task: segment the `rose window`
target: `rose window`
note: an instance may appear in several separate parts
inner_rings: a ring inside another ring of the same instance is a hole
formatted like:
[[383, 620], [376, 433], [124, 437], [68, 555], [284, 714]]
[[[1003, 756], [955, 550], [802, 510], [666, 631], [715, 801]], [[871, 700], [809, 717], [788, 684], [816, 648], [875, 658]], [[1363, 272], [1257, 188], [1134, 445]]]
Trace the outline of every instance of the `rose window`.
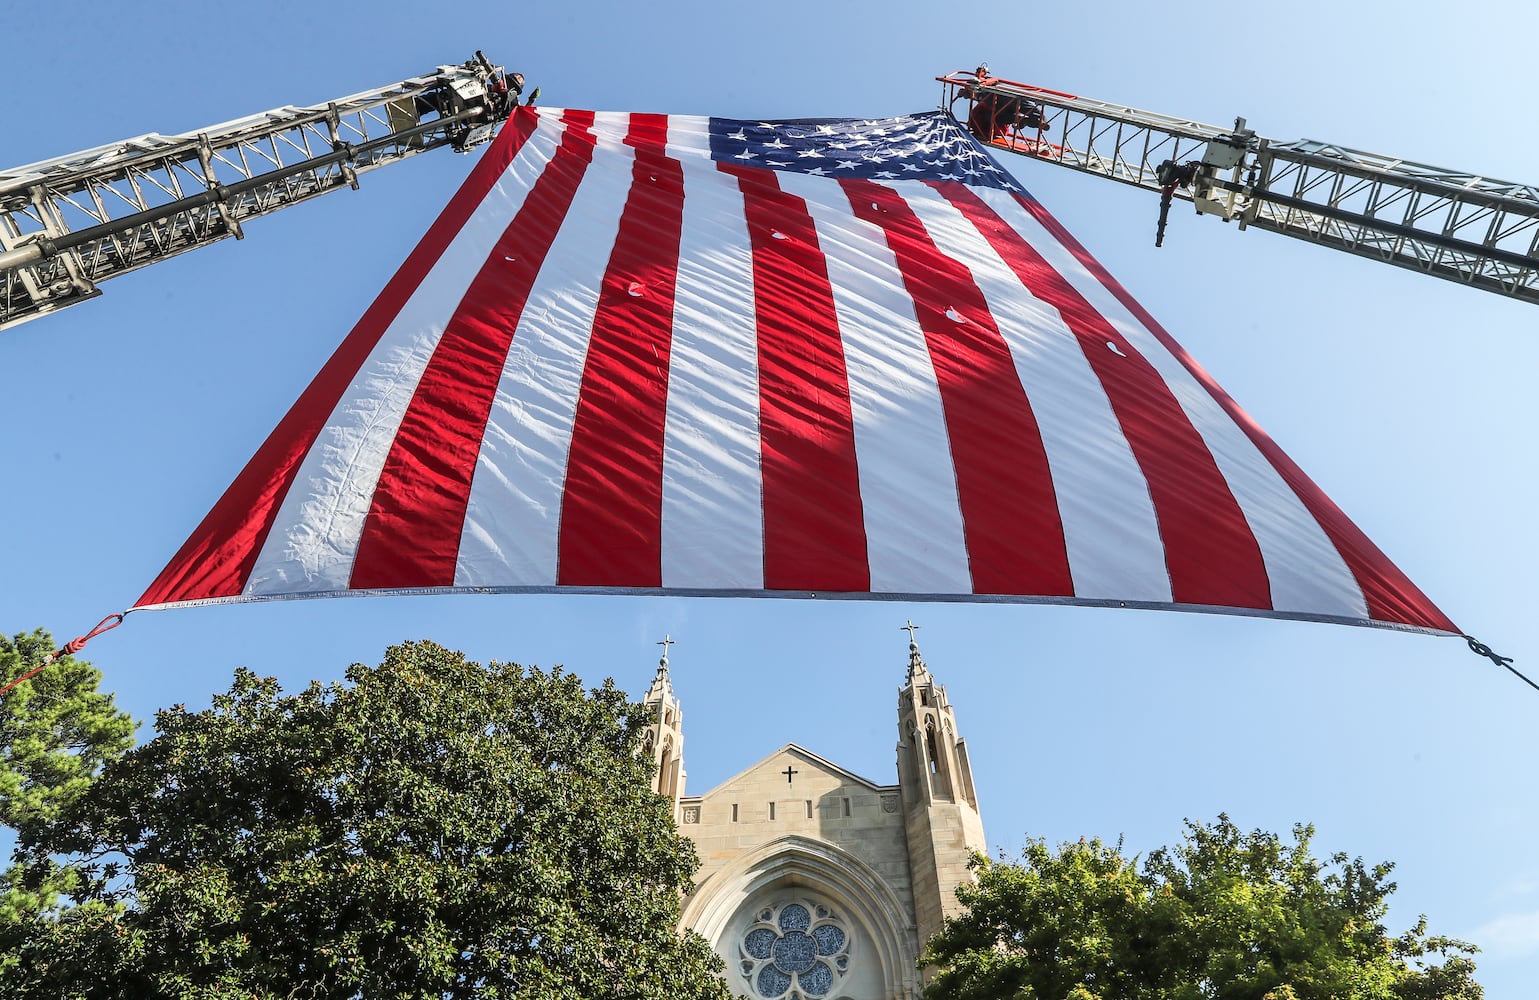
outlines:
[[837, 996], [839, 984], [848, 970], [850, 939], [841, 919], [826, 906], [803, 899], [762, 908], [740, 940], [740, 971], [756, 995], [767, 1000], [821, 1000]]

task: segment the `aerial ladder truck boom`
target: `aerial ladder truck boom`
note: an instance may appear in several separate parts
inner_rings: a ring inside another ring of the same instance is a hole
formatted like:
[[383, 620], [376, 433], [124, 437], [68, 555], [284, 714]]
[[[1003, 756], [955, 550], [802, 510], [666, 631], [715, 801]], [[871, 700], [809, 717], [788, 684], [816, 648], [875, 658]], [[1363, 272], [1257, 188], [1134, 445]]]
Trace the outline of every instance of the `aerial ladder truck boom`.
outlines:
[[487, 140], [516, 104], [524, 83], [521, 74], [508, 74], [478, 52], [473, 60], [308, 108], [287, 106], [194, 132], [175, 135], [152, 134], [0, 172], [0, 330], [99, 295], [104, 280], [230, 236], [241, 239], [245, 221], [345, 186], [356, 189], [362, 173], [444, 145], [463, 152]]
[[[1155, 245], [1162, 245], [1169, 206], [1176, 199], [1192, 203], [1198, 213], [1298, 238], [1533, 303], [1539, 303], [1539, 187], [1512, 183], [1309, 140], [1281, 142], [1257, 135], [1241, 118], [1227, 129], [996, 78], [984, 67], [936, 78], [943, 84], [943, 106], [964, 117], [975, 136], [992, 147], [1142, 188], [1162, 195]], [[966, 100], [965, 116], [955, 105]]]

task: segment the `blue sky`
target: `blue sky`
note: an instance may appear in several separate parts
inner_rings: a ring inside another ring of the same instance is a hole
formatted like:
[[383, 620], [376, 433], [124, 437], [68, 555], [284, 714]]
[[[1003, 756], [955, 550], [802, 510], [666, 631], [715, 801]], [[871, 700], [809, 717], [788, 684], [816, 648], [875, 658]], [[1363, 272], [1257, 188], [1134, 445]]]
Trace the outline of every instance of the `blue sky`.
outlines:
[[[167, 703], [204, 704], [242, 663], [295, 687], [410, 638], [429, 637], [478, 657], [554, 665], [644, 691], [666, 631], [685, 717], [688, 790], [702, 792], [789, 740], [875, 780], [894, 781], [895, 704], [911, 617], [930, 666], [948, 686], [973, 758], [989, 841], [1012, 851], [1027, 837], [1123, 836], [1135, 852], [1175, 840], [1183, 820], [1227, 812], [1245, 828], [1317, 824], [1319, 848], [1396, 861], [1395, 929], [1427, 912], [1434, 931], [1475, 939], [1490, 1000], [1528, 998], [1539, 966], [1539, 809], [1530, 768], [1539, 753], [1539, 695], [1452, 640], [1333, 626], [1164, 613], [1033, 607], [645, 598], [484, 596], [295, 602], [137, 614], [88, 649], [124, 706], [143, 719]], [[1383, 1], [1174, 13], [1152, 4], [972, 4], [962, 16], [925, 3], [585, 4], [451, 7], [416, 4], [85, 3], [65, 28], [30, 18], [12, 24], [1, 159], [8, 167], [150, 131], [183, 132], [286, 103], [312, 104], [465, 59], [477, 48], [544, 87], [544, 105], [752, 117], [885, 116], [937, 106], [935, 75], [986, 61], [1005, 77], [1221, 125], [1240, 115], [1273, 139], [1310, 138], [1508, 179], [1536, 181], [1539, 139], [1520, 116], [1532, 81], [1515, 43], [1539, 33], [1539, 9], [1524, 0], [1474, 0], [1435, 19]], [[1459, 624], [1538, 675], [1539, 530], [1533, 526], [1539, 311], [1519, 303], [1176, 209], [1164, 249], [1153, 248], [1154, 196], [1021, 159], [1004, 164], [1076, 234], [1360, 526]], [[473, 161], [440, 151], [366, 176], [358, 193], [342, 192], [248, 225], [248, 235], [111, 282], [101, 299], [1, 334], [0, 629], [74, 635], [134, 600], [227, 485], [417, 240]]]

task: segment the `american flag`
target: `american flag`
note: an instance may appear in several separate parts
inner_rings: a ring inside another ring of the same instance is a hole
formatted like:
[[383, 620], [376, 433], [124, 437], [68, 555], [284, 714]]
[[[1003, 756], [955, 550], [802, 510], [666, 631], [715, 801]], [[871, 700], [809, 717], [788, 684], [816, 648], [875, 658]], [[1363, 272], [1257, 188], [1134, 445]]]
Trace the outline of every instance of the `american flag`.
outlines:
[[554, 591], [1002, 600], [1219, 611], [1457, 633], [1456, 627], [1379, 551], [1041, 205], [1024, 192], [947, 113], [881, 119], [768, 121], [520, 108], [415, 250], [232, 486], [138, 602], [143, 607], [385, 591]]

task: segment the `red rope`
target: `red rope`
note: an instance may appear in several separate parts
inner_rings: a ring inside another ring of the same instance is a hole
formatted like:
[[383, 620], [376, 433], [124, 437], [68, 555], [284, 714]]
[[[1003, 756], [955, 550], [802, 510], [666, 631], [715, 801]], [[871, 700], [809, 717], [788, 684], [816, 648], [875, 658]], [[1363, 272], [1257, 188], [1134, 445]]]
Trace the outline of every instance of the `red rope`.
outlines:
[[57, 661], [61, 656], [77, 654], [92, 638], [121, 624], [127, 612], [107, 616], [89, 632], [72, 640], [48, 655], [41, 664], [0, 689], [0, 695], [4, 695]]

